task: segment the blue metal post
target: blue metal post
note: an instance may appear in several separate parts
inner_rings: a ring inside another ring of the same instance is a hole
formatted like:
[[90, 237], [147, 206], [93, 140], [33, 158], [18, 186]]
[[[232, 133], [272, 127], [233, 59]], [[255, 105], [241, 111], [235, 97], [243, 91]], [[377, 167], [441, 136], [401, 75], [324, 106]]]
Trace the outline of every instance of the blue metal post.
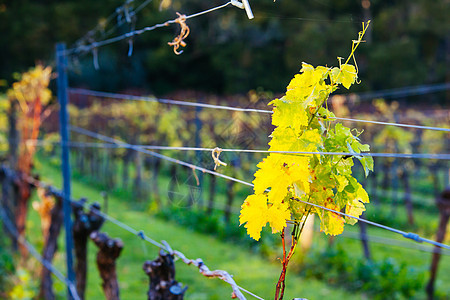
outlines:
[[[56, 46], [57, 78], [57, 94], [60, 107], [60, 117], [59, 121], [60, 125], [61, 144], [62, 150], [62, 158], [63, 192], [64, 199], [63, 200], [64, 223], [65, 231], [66, 251], [67, 273], [67, 277], [70, 282], [74, 284], [75, 282], [75, 275], [73, 267], [73, 240], [71, 211], [71, 174], [69, 156], [69, 148], [68, 144], [69, 138], [69, 131], [68, 129], [69, 119], [67, 111], [68, 93], [67, 64], [67, 58], [65, 52], [66, 47], [64, 43], [58, 43]], [[70, 289], [68, 291], [68, 299], [73, 299]]]

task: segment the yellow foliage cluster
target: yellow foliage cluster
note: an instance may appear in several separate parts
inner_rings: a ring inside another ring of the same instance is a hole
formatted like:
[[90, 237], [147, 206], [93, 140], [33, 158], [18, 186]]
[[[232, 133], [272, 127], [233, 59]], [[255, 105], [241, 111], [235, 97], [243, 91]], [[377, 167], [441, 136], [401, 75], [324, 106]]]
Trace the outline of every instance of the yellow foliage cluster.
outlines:
[[[369, 202], [367, 193], [352, 175], [353, 159], [345, 156], [312, 154], [316, 152], [349, 152], [355, 154], [351, 156], [360, 160], [366, 172], [373, 169], [373, 159], [357, 155], [363, 151], [369, 151], [369, 146], [361, 144], [357, 135], [353, 135], [350, 129], [339, 123], [333, 123], [328, 119], [335, 116], [323, 106], [331, 93], [341, 85], [348, 89], [357, 79], [357, 67], [348, 63], [361, 40], [366, 26], [352, 48], [352, 53], [345, 63], [333, 68], [319, 66], [315, 68], [309, 64], [303, 63], [300, 73], [295, 75], [287, 87], [285, 96], [268, 103], [273, 106], [272, 124], [276, 127], [270, 136], [269, 149], [270, 153], [258, 166], [254, 181], [254, 194], [247, 197], [241, 209], [240, 224], [245, 224], [248, 234], [257, 241], [260, 237], [261, 229], [269, 222], [273, 233], [280, 232], [286, 225], [287, 220], [298, 222], [304, 221], [310, 213], [316, 213], [321, 221], [321, 230], [328, 234], [334, 235], [342, 233], [345, 223], [354, 224], [356, 219], [347, 219], [336, 213], [309, 205], [305, 202], [316, 204], [335, 211], [343, 211], [352, 216], [359, 217], [365, 209], [363, 204]], [[303, 154], [291, 153], [279, 153], [286, 152], [308, 152]]]
[[50, 113], [49, 109], [44, 110], [44, 106], [48, 104], [52, 96], [51, 92], [48, 88], [51, 77], [52, 71], [50, 67], [44, 67], [39, 65], [29, 71], [22, 74], [20, 81], [14, 83], [12, 87], [7, 94], [11, 101], [17, 100], [21, 111], [18, 117], [18, 125], [21, 141], [20, 156], [18, 160], [18, 168], [25, 173], [29, 174], [31, 167], [33, 155], [35, 151], [35, 145], [29, 142], [38, 138], [41, 123]]

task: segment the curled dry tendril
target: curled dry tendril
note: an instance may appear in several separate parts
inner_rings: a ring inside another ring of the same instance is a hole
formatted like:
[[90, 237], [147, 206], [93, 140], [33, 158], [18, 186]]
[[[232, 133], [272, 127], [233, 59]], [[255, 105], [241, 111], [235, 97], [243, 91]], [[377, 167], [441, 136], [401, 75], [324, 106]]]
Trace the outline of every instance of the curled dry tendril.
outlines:
[[174, 22], [180, 24], [181, 28], [180, 34], [173, 39], [173, 41], [168, 43], [169, 46], [173, 46], [175, 48], [173, 49], [175, 54], [179, 55], [184, 51], [178, 51], [179, 47], [183, 47], [187, 46], [183, 39], [186, 39], [190, 32], [190, 30], [188, 26], [185, 22], [186, 22], [186, 15], [181, 15], [181, 14], [177, 12], [178, 18]]

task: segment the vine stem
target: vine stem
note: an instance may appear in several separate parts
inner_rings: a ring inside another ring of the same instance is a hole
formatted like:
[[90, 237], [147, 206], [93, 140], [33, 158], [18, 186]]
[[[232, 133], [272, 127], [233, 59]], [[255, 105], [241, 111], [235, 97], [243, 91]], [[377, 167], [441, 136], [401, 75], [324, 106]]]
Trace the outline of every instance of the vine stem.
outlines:
[[[363, 21], [363, 29], [358, 34], [358, 40], [354, 40], [352, 44], [352, 47], [350, 55], [349, 55], [344, 64], [345, 65], [349, 62], [351, 58], [353, 58], [355, 63], [355, 67], [357, 68], [356, 60], [354, 55], [358, 47], [363, 40], [362, 40], [369, 26], [370, 22], [369, 20], [366, 24]], [[317, 107], [316, 111], [312, 114], [311, 118], [308, 123], [308, 129], [315, 117], [318, 112], [328, 98], [331, 93], [332, 92], [330, 92], [321, 104]], [[341, 64], [341, 60], [339, 60], [340, 69], [338, 75], [335, 77], [338, 78], [342, 72]], [[333, 87], [336, 85], [335, 82], [331, 82], [331, 87]]]
[[283, 250], [282, 269], [279, 279], [276, 286], [275, 296], [275, 300], [282, 300], [284, 296], [285, 286], [285, 281], [287, 269], [288, 264], [294, 253], [301, 233], [303, 230], [307, 219], [309, 215], [312, 208], [312, 206], [305, 215], [304, 222], [300, 228], [298, 228], [298, 224], [295, 224], [292, 233], [292, 239], [290, 249], [288, 254], [286, 256], [285, 239], [285, 234], [284, 229], [281, 233], [282, 245]]

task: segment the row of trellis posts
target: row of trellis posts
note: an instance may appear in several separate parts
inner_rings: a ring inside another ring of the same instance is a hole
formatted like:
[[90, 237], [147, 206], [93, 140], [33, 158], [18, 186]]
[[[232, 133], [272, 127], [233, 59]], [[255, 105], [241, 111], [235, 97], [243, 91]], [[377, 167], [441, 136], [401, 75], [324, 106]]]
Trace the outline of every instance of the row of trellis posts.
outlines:
[[[106, 299], [119, 299], [119, 288], [116, 271], [116, 261], [120, 254], [124, 245], [120, 239], [112, 239], [105, 233], [99, 231], [104, 221], [103, 217], [99, 213], [100, 205], [95, 203], [90, 206], [89, 210], [85, 211], [86, 198], [74, 202], [71, 197], [71, 175], [69, 159], [69, 123], [67, 109], [68, 95], [67, 62], [64, 44], [57, 44], [56, 50], [57, 72], [57, 94], [60, 107], [60, 129], [62, 152], [61, 161], [62, 165], [63, 187], [62, 191], [56, 189], [51, 186], [42, 186], [38, 180], [27, 175], [14, 170], [16, 164], [18, 147], [18, 139], [16, 127], [16, 114], [12, 111], [9, 116], [9, 161], [0, 168], [0, 181], [2, 185], [1, 206], [5, 233], [10, 236], [13, 249], [18, 249], [20, 245], [19, 235], [16, 224], [16, 207], [20, 197], [26, 197], [25, 201], [27, 204], [33, 188], [43, 189], [43, 198], [53, 197], [54, 205], [50, 210], [42, 209], [40, 218], [47, 218], [49, 222], [47, 229], [44, 233], [45, 239], [42, 254], [42, 259], [50, 264], [57, 250], [57, 241], [63, 225], [65, 230], [65, 247], [67, 270], [67, 279], [69, 283], [76, 283], [77, 295], [73, 295], [68, 286], [67, 295], [68, 299], [85, 298], [87, 267], [87, 244], [90, 238], [98, 248], [97, 259], [97, 265], [102, 281], [102, 286]], [[175, 278], [174, 255], [161, 250], [158, 258], [152, 261], [146, 261], [143, 265], [143, 270], [150, 278], [148, 299], [182, 299], [187, 287], [182, 288]], [[41, 273], [39, 297], [46, 299], [55, 299], [51, 275], [51, 271], [43, 266]], [[27, 255], [26, 249], [21, 246], [21, 254]], [[27, 195], [23, 195], [24, 188], [29, 191]], [[75, 269], [73, 262], [73, 253], [75, 253]]]
[[[96, 261], [106, 299], [119, 299], [119, 287], [116, 270], [116, 262], [124, 246], [123, 242], [119, 239], [112, 239], [105, 233], [99, 232], [105, 220], [100, 213], [100, 205], [96, 203], [91, 204], [88, 210], [85, 210], [87, 200], [83, 198], [77, 201], [69, 201], [73, 215], [72, 232], [74, 249], [69, 250], [75, 252], [75, 267], [74, 272], [77, 294], [80, 299], [84, 299], [87, 282], [87, 244], [90, 239], [98, 248]], [[18, 245], [17, 230], [11, 230], [11, 225], [15, 227], [13, 215], [14, 205], [20, 195], [21, 186], [26, 183], [30, 189], [37, 188], [44, 192], [40, 195], [44, 202], [53, 199], [54, 204], [50, 210], [43, 210], [39, 211], [42, 220], [48, 219], [48, 226], [44, 235], [44, 244], [42, 252], [42, 259], [51, 264], [57, 250], [57, 243], [64, 219], [64, 212], [63, 208], [64, 198], [63, 192], [51, 186], [44, 186], [36, 179], [15, 171], [3, 165], [0, 169], [0, 180], [2, 184], [2, 202], [1, 209], [7, 216], [3, 222], [8, 222], [5, 232], [10, 235], [13, 245]], [[175, 267], [173, 261], [173, 255], [161, 250], [158, 258], [152, 261], [146, 261], [143, 265], [143, 269], [150, 279], [148, 299], [182, 299], [187, 287], [183, 288], [175, 279]], [[50, 269], [43, 267], [41, 271], [39, 297], [45, 299], [55, 299]], [[69, 292], [68, 297], [72, 298], [74, 296]]]

